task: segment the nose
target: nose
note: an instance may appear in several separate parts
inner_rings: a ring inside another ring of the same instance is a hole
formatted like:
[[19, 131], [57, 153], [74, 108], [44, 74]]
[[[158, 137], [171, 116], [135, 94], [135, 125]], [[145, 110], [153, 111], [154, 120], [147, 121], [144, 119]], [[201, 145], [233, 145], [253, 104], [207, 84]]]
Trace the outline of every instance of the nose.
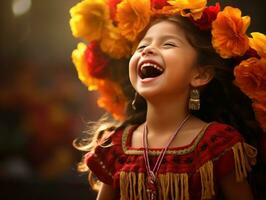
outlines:
[[141, 53], [142, 56], [150, 55], [154, 55], [155, 53], [155, 49], [153, 47], [149, 46], [147, 47], [145, 47]]

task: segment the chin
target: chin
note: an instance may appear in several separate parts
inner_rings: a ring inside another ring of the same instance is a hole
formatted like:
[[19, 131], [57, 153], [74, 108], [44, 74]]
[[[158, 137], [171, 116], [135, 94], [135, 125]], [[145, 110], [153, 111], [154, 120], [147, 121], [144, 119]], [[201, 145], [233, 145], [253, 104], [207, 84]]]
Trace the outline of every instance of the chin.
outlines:
[[162, 94], [161, 92], [149, 89], [146, 90], [144, 89], [140, 90], [137, 91], [139, 95], [143, 97], [144, 99], [148, 101], [152, 101], [154, 98], [154, 100], [160, 98], [162, 98]]

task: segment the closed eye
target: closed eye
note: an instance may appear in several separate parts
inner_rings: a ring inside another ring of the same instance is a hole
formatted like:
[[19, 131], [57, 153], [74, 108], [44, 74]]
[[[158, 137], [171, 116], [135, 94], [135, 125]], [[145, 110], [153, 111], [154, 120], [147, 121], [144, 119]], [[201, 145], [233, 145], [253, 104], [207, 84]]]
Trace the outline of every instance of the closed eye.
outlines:
[[173, 47], [177, 47], [177, 45], [173, 43], [164, 43], [163, 46], [169, 47], [167, 46]]
[[148, 46], [146, 45], [139, 45], [141, 46], [137, 47], [137, 50], [140, 51], [144, 49], [144, 48]]

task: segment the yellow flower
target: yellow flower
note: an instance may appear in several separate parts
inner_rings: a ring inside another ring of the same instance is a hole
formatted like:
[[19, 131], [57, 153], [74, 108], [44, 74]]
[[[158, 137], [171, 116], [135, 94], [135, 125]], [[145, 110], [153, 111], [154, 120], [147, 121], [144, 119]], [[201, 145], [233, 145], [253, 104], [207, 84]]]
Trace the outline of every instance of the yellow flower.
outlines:
[[175, 10], [179, 10], [181, 15], [185, 17], [187, 17], [192, 16], [194, 20], [196, 20], [200, 19], [201, 16], [204, 9], [205, 9], [207, 2], [207, 0], [168, 0], [167, 2], [171, 5], [177, 9]]
[[131, 41], [134, 41], [137, 35], [146, 27], [149, 22], [151, 14], [151, 7], [150, 0], [142, 0], [138, 1], [132, 0], [123, 0], [122, 2], [117, 5], [117, 12], [116, 19], [118, 22], [118, 26], [121, 31], [121, 34], [126, 38]]
[[73, 34], [76, 37], [81, 37], [86, 39], [89, 41], [97, 40], [101, 38], [106, 26], [112, 22], [109, 18], [109, 8], [105, 1], [106, 0], [84, 0], [76, 5], [70, 9], [71, 18], [70, 22], [70, 26]]
[[100, 46], [103, 52], [107, 54], [111, 57], [117, 59], [124, 58], [122, 57], [127, 57], [130, 55], [131, 51], [130, 45], [126, 39], [119, 33], [119, 29], [112, 26], [103, 34], [103, 37], [101, 41]]
[[77, 70], [79, 79], [87, 86], [89, 90], [96, 90], [97, 88], [98, 80], [92, 77], [91, 76], [89, 73], [87, 64], [85, 58], [85, 53], [87, 46], [83, 43], [79, 43], [77, 47], [72, 53], [72, 60]]
[[241, 56], [247, 51], [249, 47], [249, 43], [248, 38], [246, 34], [246, 31], [250, 23], [250, 17], [248, 16], [241, 17], [241, 10], [227, 6], [223, 11], [219, 13], [216, 19], [213, 23], [212, 36], [212, 42], [213, 46], [220, 55], [220, 56], [224, 58], [228, 58], [236, 56]]
[[107, 80], [103, 81], [100, 81], [98, 86], [98, 90], [100, 94], [100, 98], [97, 101], [98, 106], [103, 108], [109, 112], [112, 113], [113, 117], [118, 120], [123, 120], [125, 116], [125, 114], [127, 102], [126, 98], [122, 90], [119, 85]]
[[249, 41], [250, 47], [257, 51], [257, 52], [261, 57], [266, 58], [266, 35], [263, 34], [258, 32], [255, 32], [251, 33], [251, 34], [253, 38], [249, 38]]

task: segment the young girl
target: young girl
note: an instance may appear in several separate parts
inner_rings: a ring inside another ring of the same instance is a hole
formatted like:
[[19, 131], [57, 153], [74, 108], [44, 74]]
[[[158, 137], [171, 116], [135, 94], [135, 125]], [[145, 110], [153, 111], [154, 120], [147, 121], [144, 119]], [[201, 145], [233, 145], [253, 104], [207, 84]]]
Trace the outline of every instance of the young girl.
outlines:
[[[247, 85], [243, 86], [242, 71], [251, 66], [264, 70], [266, 66], [265, 46], [256, 41], [256, 36], [265, 39], [263, 33], [248, 39], [245, 32], [249, 23], [249, 17], [242, 17], [239, 9], [227, 7], [221, 12], [219, 5], [206, 7], [206, 1], [135, 1], [127, 0], [119, 1], [85, 0], [71, 9], [72, 20], [70, 21], [73, 33], [76, 37], [83, 37], [91, 43], [87, 46], [81, 44], [73, 53], [73, 60], [78, 70], [80, 79], [91, 89], [97, 89], [100, 93], [99, 105], [106, 108], [118, 121], [108, 119], [98, 121], [89, 132], [94, 135], [92, 140], [84, 139], [76, 140], [75, 144], [79, 149], [87, 151], [79, 167], [82, 171], [90, 170], [90, 181], [94, 187], [96, 178], [100, 179], [98, 200], [113, 199], [182, 199], [253, 199], [254, 195], [247, 180], [248, 173], [256, 162], [257, 149], [243, 141], [245, 139], [258, 148], [257, 142], [261, 137], [262, 130], [256, 122], [251, 102], [263, 129], [262, 117], [265, 113], [265, 101], [254, 94], [264, 93], [256, 88], [252, 91]], [[132, 52], [127, 69], [125, 65], [130, 48]]]

